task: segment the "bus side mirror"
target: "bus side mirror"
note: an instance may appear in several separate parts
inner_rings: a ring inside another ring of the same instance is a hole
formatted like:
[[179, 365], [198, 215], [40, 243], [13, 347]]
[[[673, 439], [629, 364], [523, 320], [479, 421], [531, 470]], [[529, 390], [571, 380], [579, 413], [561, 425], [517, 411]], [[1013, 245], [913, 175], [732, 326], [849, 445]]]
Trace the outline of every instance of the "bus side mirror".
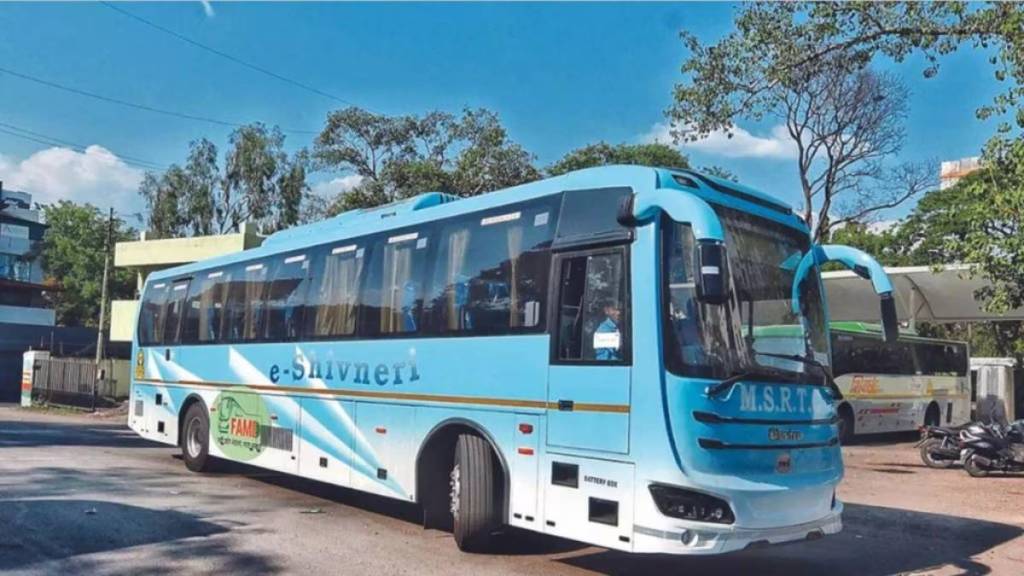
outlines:
[[897, 315], [896, 304], [895, 299], [891, 292], [880, 294], [881, 319], [884, 341], [888, 343], [892, 343], [897, 341], [899, 334], [899, 323]]
[[697, 251], [695, 281], [698, 300], [705, 304], [720, 305], [728, 300], [728, 273], [726, 251], [725, 245], [719, 242], [702, 240], [698, 242]]

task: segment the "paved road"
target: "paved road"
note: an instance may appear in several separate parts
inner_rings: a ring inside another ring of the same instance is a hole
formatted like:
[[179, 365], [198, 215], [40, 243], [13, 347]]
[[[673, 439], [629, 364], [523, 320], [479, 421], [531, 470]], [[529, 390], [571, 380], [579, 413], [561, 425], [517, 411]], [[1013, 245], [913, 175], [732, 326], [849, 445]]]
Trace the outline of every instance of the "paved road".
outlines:
[[1021, 529], [1016, 525], [864, 504], [848, 504], [843, 534], [821, 541], [739, 553], [719, 558], [635, 557], [532, 534], [512, 534], [500, 552], [490, 556], [462, 555], [447, 534], [420, 528], [413, 506], [235, 465], [212, 476], [188, 473], [173, 449], [140, 440], [116, 421], [85, 417], [54, 416], [0, 407], [0, 572], [34, 574], [252, 573], [353, 574], [630, 574], [781, 574], [1004, 573], [1023, 574]]

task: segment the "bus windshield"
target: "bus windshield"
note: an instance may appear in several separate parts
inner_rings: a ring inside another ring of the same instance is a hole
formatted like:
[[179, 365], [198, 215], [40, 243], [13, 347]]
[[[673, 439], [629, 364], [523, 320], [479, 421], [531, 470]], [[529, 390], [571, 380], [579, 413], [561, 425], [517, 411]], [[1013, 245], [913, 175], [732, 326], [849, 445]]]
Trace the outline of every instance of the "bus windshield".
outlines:
[[[823, 383], [822, 374], [812, 364], [827, 365], [829, 361], [827, 332], [819, 274], [815, 270], [803, 280], [800, 287], [803, 313], [800, 317], [792, 312], [790, 298], [795, 269], [804, 253], [811, 247], [809, 237], [800, 231], [745, 213], [721, 207], [715, 207], [724, 228], [729, 264], [730, 299], [718, 306], [700, 304], [696, 296], [694, 279], [695, 245], [691, 227], [685, 224], [671, 223], [665, 235], [667, 298], [666, 358], [669, 369], [678, 374], [703, 377], [722, 378], [744, 373], [795, 382]], [[806, 358], [811, 362], [783, 358], [779, 356]]]

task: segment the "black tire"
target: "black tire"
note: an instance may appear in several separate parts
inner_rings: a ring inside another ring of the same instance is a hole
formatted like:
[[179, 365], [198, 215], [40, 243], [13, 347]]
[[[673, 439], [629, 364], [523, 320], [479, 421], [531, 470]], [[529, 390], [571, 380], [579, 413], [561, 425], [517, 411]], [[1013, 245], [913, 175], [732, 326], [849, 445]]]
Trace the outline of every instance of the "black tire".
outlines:
[[486, 440], [479, 436], [463, 433], [457, 440], [454, 463], [450, 478], [450, 503], [453, 519], [453, 534], [459, 549], [465, 552], [484, 552], [491, 546], [493, 532], [501, 526], [498, 466], [494, 454]]
[[982, 478], [988, 476], [989, 472], [986, 468], [982, 467], [976, 460], [976, 455], [972, 452], [968, 452], [964, 459], [964, 470], [971, 476], [977, 478]]
[[950, 468], [955, 462], [953, 459], [943, 458], [935, 458], [932, 453], [932, 449], [940, 447], [942, 443], [941, 439], [935, 438], [930, 438], [920, 446], [920, 456], [924, 464], [929, 468], [942, 469]]
[[939, 426], [941, 423], [941, 414], [938, 405], [933, 403], [928, 408], [924, 420], [924, 426]]
[[841, 445], [847, 445], [851, 443], [854, 437], [855, 431], [855, 424], [852, 410], [846, 404], [839, 408], [838, 435], [839, 441]]
[[185, 464], [188, 469], [194, 472], [205, 472], [212, 469], [212, 459], [209, 455], [209, 422], [205, 407], [201, 402], [192, 403], [186, 412], [181, 431], [180, 444]]

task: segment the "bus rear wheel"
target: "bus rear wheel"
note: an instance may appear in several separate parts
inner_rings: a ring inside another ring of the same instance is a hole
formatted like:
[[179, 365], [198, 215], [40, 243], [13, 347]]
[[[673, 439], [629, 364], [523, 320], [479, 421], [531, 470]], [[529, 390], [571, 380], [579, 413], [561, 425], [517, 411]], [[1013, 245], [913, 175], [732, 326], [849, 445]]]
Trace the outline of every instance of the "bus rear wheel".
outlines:
[[211, 469], [211, 458], [209, 454], [209, 421], [204, 405], [200, 402], [195, 402], [187, 409], [181, 433], [181, 447], [184, 461], [188, 469], [194, 472], [203, 472]]
[[450, 474], [450, 507], [453, 519], [455, 540], [460, 550], [467, 552], [483, 552], [490, 547], [494, 531], [500, 527], [500, 512], [499, 489], [495, 456], [488, 443], [482, 437], [471, 434], [461, 434], [458, 438], [455, 449], [454, 464]]

